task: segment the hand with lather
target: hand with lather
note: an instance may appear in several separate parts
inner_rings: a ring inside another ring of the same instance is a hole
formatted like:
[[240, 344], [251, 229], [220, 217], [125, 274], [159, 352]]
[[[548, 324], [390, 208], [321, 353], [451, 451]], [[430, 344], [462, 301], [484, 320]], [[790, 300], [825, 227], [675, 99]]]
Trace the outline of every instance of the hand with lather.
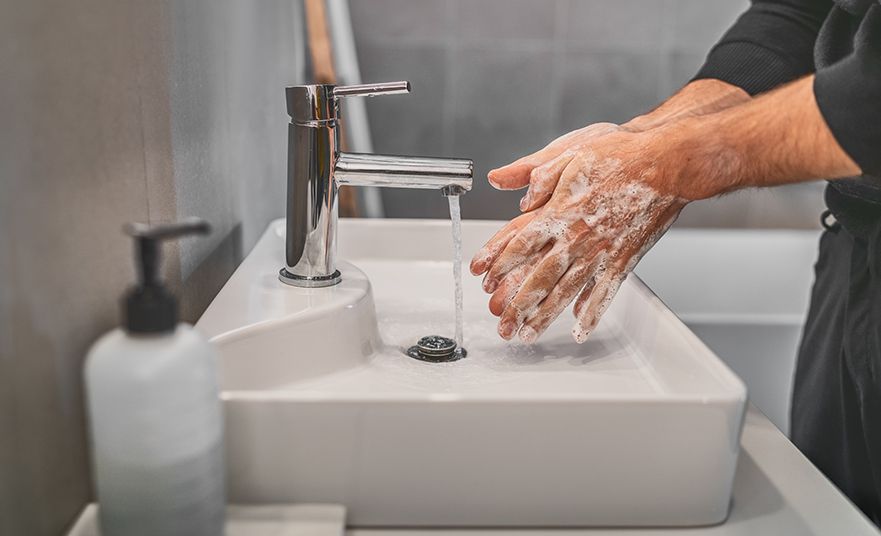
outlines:
[[471, 272], [484, 276], [483, 289], [492, 295], [488, 307], [499, 319], [498, 332], [502, 338], [534, 342], [573, 300], [576, 320], [571, 334], [578, 343], [586, 341], [621, 284], [645, 252], [661, 237], [688, 203], [742, 188], [857, 175], [861, 170], [838, 145], [819, 112], [812, 89], [813, 76], [809, 76], [753, 99], [738, 87], [713, 79], [694, 81], [655, 110], [620, 126], [607, 123], [594, 124], [560, 137], [541, 150], [488, 173], [490, 183], [498, 189], [510, 190], [529, 187], [519, 206], [524, 213], [504, 226], [472, 259]]

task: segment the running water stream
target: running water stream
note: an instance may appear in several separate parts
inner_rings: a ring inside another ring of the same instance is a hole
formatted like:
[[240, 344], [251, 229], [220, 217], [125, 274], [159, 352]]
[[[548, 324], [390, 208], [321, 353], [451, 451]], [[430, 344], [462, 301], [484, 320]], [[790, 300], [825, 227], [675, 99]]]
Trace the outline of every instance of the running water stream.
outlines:
[[459, 348], [463, 348], [463, 300], [462, 277], [462, 255], [461, 232], [461, 215], [459, 199], [459, 195], [448, 195], [452, 231], [453, 251], [453, 271], [455, 290], [455, 341]]

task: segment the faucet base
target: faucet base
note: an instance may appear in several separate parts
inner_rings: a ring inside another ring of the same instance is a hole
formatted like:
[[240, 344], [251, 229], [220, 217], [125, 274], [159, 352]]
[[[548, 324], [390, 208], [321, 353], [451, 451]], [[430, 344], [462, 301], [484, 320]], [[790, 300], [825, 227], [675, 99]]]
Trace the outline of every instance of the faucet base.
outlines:
[[286, 284], [302, 288], [319, 288], [332, 286], [341, 282], [341, 274], [338, 269], [332, 274], [325, 276], [317, 276], [309, 277], [296, 275], [289, 272], [286, 268], [282, 268], [279, 272], [279, 280]]

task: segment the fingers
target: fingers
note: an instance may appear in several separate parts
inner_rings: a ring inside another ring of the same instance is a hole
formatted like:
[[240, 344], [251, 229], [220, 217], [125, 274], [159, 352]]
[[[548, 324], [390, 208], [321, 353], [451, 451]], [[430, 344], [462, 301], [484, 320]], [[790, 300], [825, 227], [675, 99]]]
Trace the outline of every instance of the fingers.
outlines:
[[562, 141], [565, 136], [553, 141], [539, 151], [523, 157], [510, 164], [491, 170], [488, 174], [488, 180], [493, 187], [502, 190], [513, 190], [522, 188], [530, 184], [530, 173], [538, 166], [558, 156], [566, 149], [566, 145]]
[[572, 330], [572, 334], [578, 344], [585, 342], [596, 326], [600, 318], [611, 302], [626, 274], [622, 273], [619, 269], [610, 267], [601, 274], [597, 274], [595, 281], [586, 298], [582, 298], [587, 288], [583, 290], [579, 300], [583, 300], [583, 304], [578, 313], [575, 325]]
[[501, 282], [493, 293], [489, 301], [489, 308], [491, 313], [495, 316], [500, 316], [504, 310], [509, 304], [517, 292], [528, 275], [529, 271], [531, 267], [529, 263], [525, 263], [510, 272]]
[[561, 175], [571, 161], [575, 156], [575, 152], [571, 150], [566, 150], [555, 158], [533, 169], [530, 174], [528, 190], [520, 202], [520, 207], [521, 211], [528, 211], [545, 204], [551, 196], [559, 180]]
[[596, 284], [598, 279], [601, 279], [604, 275], [606, 270], [607, 254], [603, 253], [596, 261], [588, 278], [578, 295], [573, 307], [573, 313], [577, 320]]
[[[528, 266], [527, 276], [513, 298], [500, 315], [499, 332], [503, 338], [511, 338], [521, 327], [528, 318], [533, 315], [540, 305], [556, 288], [573, 263], [573, 259], [580, 264], [587, 264], [604, 245], [595, 237], [591, 237], [591, 230], [582, 222], [577, 222], [567, 230], [562, 240], [544, 246], [540, 262], [531, 259], [522, 264]], [[574, 294], [567, 299], [568, 304]]]
[[534, 267], [510, 303], [501, 314], [498, 331], [501, 337], [507, 340], [512, 338], [517, 332], [527, 317], [534, 313], [538, 306], [549, 294], [569, 267], [570, 263], [570, 256], [568, 251], [561, 249], [553, 249], [546, 257]]
[[551, 245], [546, 245], [541, 251], [513, 270], [504, 277], [498, 287], [493, 293], [489, 302], [489, 308], [492, 314], [499, 317], [512, 300], [535, 265], [539, 263], [551, 249]]
[[582, 290], [589, 294], [594, 284], [596, 275], [605, 265], [606, 253], [602, 252], [585, 256], [575, 260], [547, 297], [543, 300], [534, 313], [528, 316], [518, 335], [524, 343], [531, 343], [544, 333], [551, 324]]
[[519, 336], [522, 342], [530, 344], [543, 334], [549, 326], [569, 304], [575, 297], [578, 292], [592, 275], [592, 271], [595, 265], [586, 259], [579, 259], [572, 264], [548, 295], [526, 319], [519, 331]]
[[[611, 123], [596, 123], [565, 134], [557, 138], [540, 150], [519, 159], [510, 164], [491, 170], [488, 174], [488, 180], [493, 187], [502, 190], [515, 190], [527, 186], [530, 182], [530, 173], [537, 167], [557, 157], [574, 145], [584, 143], [593, 138], [618, 130], [618, 126]], [[531, 206], [538, 206], [542, 203], [536, 203]]]
[[511, 239], [491, 265], [485, 279], [484, 290], [488, 292], [494, 292], [501, 281], [510, 271], [523, 264], [527, 259], [550, 243], [553, 237], [551, 233], [543, 229], [548, 223], [540, 220], [533, 220]]
[[490, 171], [487, 176], [489, 183], [495, 188], [501, 190], [515, 190], [527, 186], [529, 179], [529, 175], [535, 165], [524, 159], [520, 159], [513, 163]]
[[614, 251], [610, 258], [610, 266], [598, 272], [592, 281], [588, 281], [575, 302], [574, 311], [576, 318], [573, 334], [577, 342], [583, 343], [595, 328], [603, 314], [611, 303], [619, 287], [642, 257], [659, 239], [675, 220], [682, 206], [677, 204], [670, 207], [660, 214], [659, 219], [660, 223], [654, 231], [641, 233], [622, 242], [631, 244], [627, 247]]
[[595, 138], [619, 129], [616, 125], [604, 123], [597, 123], [573, 132], [566, 136], [557, 140], [553, 143], [565, 143], [566, 149], [553, 158], [534, 168], [530, 173], [528, 190], [520, 202], [521, 211], [528, 211], [543, 205], [550, 199], [566, 168], [578, 153], [590, 145]]
[[533, 212], [520, 215], [512, 220], [500, 229], [474, 256], [470, 264], [470, 270], [473, 275], [479, 275], [483, 273], [492, 265], [514, 236], [525, 226], [534, 219], [537, 213]]

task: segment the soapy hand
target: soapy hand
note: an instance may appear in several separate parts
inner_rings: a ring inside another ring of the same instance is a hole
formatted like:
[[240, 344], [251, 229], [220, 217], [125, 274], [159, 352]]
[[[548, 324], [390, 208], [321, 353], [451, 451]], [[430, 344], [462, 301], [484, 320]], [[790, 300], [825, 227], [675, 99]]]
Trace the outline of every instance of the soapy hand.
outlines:
[[620, 126], [610, 123], [595, 123], [557, 138], [541, 150], [521, 158], [512, 163], [489, 172], [488, 177], [490, 183], [497, 189], [506, 190], [520, 189], [528, 185], [528, 190], [520, 202], [520, 209], [525, 212], [541, 206], [551, 197], [562, 171], [577, 154], [589, 147], [592, 142], [604, 135], [623, 130]]
[[[574, 309], [576, 320], [572, 333], [578, 343], [584, 342], [613, 298], [619, 286], [641, 257], [673, 222], [687, 201], [670, 188], [668, 156], [655, 149], [644, 134], [625, 131], [613, 125], [593, 125], [561, 138], [547, 147], [544, 157], [531, 155], [499, 170], [490, 179], [501, 187], [512, 187], [530, 180], [530, 189], [524, 204], [528, 207], [541, 206], [516, 218], [503, 227], [473, 258], [470, 270], [476, 275], [486, 273], [483, 285], [486, 292], [491, 293], [490, 310], [500, 317], [498, 332], [506, 340], [518, 333], [523, 342], [532, 343], [577, 295]], [[550, 148], [568, 137], [570, 142], [562, 148]], [[536, 163], [554, 153], [543, 165]]]

